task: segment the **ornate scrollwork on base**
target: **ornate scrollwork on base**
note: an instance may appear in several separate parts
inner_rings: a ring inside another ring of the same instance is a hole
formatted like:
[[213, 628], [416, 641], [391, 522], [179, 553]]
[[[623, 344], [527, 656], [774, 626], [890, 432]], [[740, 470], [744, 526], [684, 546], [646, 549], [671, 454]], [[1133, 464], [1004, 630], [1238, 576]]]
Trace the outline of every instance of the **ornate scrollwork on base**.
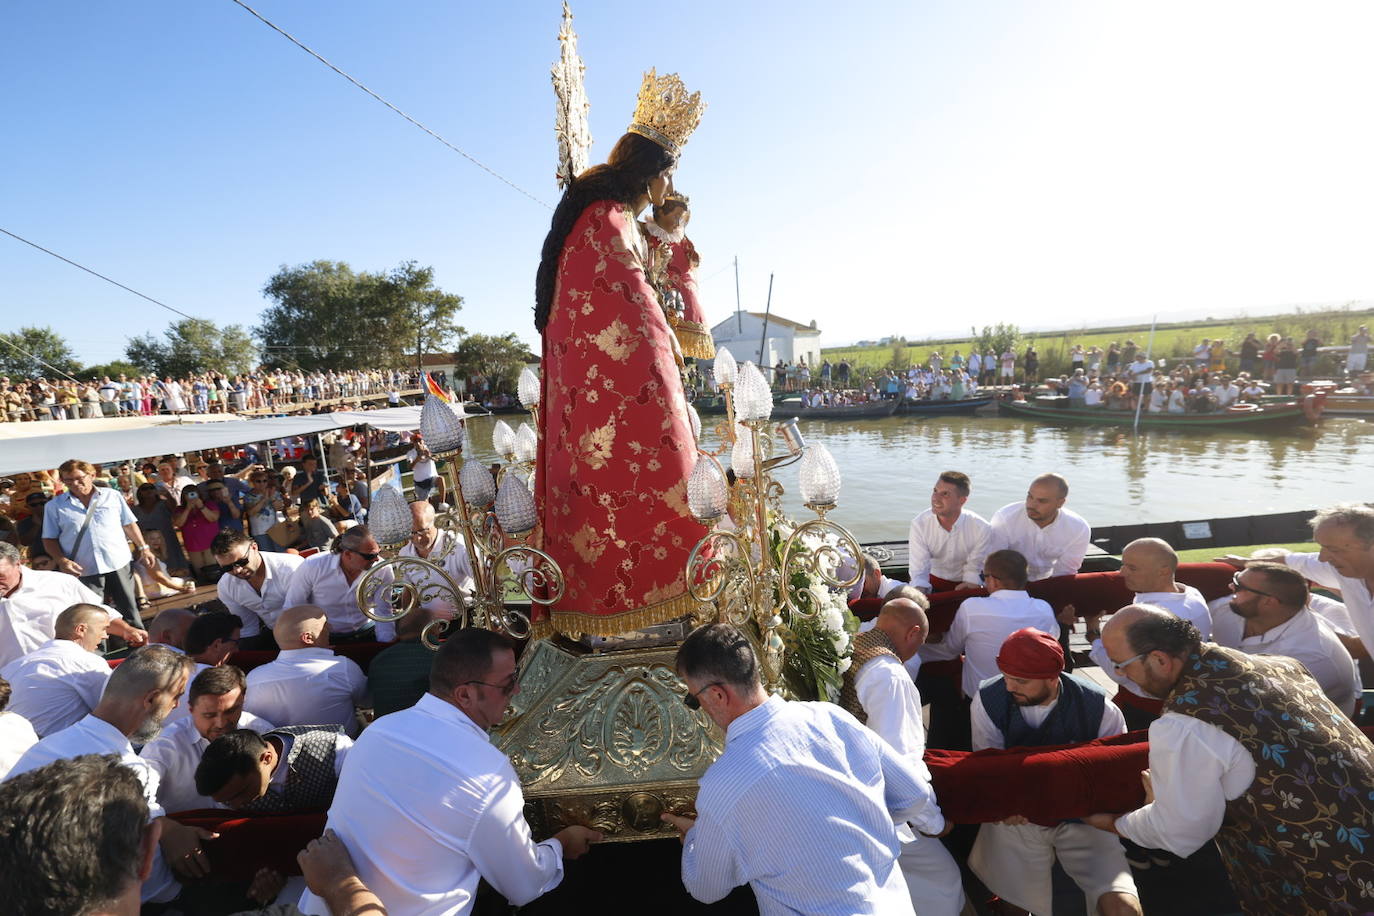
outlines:
[[[784, 584], [781, 597], [788, 611], [804, 617], [814, 617], [820, 610], [811, 591], [807, 588], [794, 586], [795, 573], [800, 572], [820, 579], [827, 587], [847, 589], [859, 581], [863, 574], [860, 546], [848, 530], [822, 516], [804, 523], [797, 527], [783, 545], [780, 562]], [[855, 566], [855, 573], [847, 579], [840, 579], [833, 573], [849, 557]]]
[[[372, 566], [359, 579], [354, 588], [355, 599], [361, 612], [376, 622], [395, 622], [412, 611], [441, 600], [456, 609], [460, 628], [467, 625], [466, 602], [467, 594], [438, 563], [425, 558], [397, 555]], [[383, 612], [378, 608], [387, 608], [391, 613]]]

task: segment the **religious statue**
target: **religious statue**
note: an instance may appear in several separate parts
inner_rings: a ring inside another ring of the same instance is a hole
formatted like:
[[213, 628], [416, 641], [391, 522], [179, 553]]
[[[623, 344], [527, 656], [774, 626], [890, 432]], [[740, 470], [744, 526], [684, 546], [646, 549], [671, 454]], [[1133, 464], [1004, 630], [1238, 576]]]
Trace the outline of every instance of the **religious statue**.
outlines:
[[690, 201], [686, 195], [675, 191], [662, 206], [654, 205], [651, 218], [642, 223], [647, 236], [652, 262], [651, 275], [660, 291], [669, 320], [685, 358], [711, 359], [716, 355], [710, 330], [706, 325], [695, 274], [701, 259], [694, 245], [686, 235], [686, 229], [691, 216]]

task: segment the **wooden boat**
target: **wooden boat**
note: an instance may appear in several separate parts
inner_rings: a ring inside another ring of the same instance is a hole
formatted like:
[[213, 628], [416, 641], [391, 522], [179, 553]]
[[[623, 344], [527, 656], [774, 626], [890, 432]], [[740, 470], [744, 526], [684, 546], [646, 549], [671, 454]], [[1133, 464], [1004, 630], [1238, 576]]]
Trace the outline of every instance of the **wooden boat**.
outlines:
[[[1282, 404], [1268, 405], [1245, 411], [1223, 411], [1207, 414], [1182, 414], [1152, 413], [1142, 410], [1139, 416], [1140, 428], [1190, 429], [1210, 432], [1224, 428], [1294, 428], [1311, 423], [1307, 413], [1299, 403], [1290, 401]], [[999, 414], [1056, 423], [1133, 426], [1136, 419], [1135, 412], [1097, 408], [1070, 408], [1023, 401], [1001, 400], [998, 404]]]
[[948, 414], [971, 413], [992, 403], [993, 395], [985, 395], [952, 400], [948, 399], [940, 400], [927, 399], [902, 402], [897, 411], [900, 414]]
[[893, 399], [856, 404], [821, 407], [801, 407], [799, 401], [785, 402], [775, 407], [775, 415], [790, 414], [804, 420], [827, 420], [880, 418], [891, 416], [897, 409], [900, 401]]

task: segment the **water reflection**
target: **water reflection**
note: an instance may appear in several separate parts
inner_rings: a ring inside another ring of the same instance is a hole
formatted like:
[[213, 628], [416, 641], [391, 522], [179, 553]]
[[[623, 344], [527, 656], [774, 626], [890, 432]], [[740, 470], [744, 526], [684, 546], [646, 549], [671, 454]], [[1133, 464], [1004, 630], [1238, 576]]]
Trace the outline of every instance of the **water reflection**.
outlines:
[[[808, 441], [824, 442], [838, 461], [844, 478], [839, 509], [832, 516], [863, 540], [905, 539], [911, 518], [928, 505], [929, 492], [939, 471], [956, 468], [971, 475], [974, 489], [967, 507], [986, 517], [1008, 502], [1022, 499], [1030, 479], [1045, 470], [1063, 473], [1071, 483], [1069, 505], [1096, 526], [1167, 521], [1306, 509], [1339, 501], [1374, 499], [1374, 424], [1358, 420], [1328, 419], [1319, 430], [1282, 434], [1225, 430], [1208, 436], [1186, 431], [1150, 430], [1138, 437], [1124, 428], [1055, 426], [1002, 417], [896, 417], [862, 421], [802, 421], [801, 429]], [[796, 464], [780, 470], [788, 511], [798, 520], [810, 514], [801, 506]], [[492, 461], [490, 418], [470, 422], [477, 450]], [[707, 430], [708, 443], [714, 447], [715, 433]]]

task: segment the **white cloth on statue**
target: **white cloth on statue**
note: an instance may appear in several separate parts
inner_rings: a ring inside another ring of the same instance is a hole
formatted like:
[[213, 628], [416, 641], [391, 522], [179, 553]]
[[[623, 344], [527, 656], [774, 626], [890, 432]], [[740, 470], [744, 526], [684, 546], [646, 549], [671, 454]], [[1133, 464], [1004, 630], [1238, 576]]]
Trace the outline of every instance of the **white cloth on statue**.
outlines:
[[[879, 655], [867, 662], [855, 677], [856, 694], [867, 718], [866, 725], [915, 765], [928, 782], [931, 775], [924, 762], [925, 741], [920, 694], [903, 664], [891, 655]], [[919, 836], [908, 824], [900, 824], [897, 831], [904, 847], [897, 861], [906, 880], [913, 907], [919, 916], [958, 916], [965, 904], [959, 868], [940, 840], [931, 836]]]
[[[211, 798], [197, 793], [195, 785], [195, 772], [209, 743], [195, 728], [192, 719], [185, 718], [165, 726], [158, 736], [142, 748], [140, 755], [159, 775], [157, 797], [164, 810], [172, 813], [191, 810], [224, 807]], [[263, 733], [274, 727], [271, 723], [247, 712], [242, 712], [237, 727]]]
[[1216, 726], [1193, 717], [1167, 711], [1149, 725], [1149, 762], [1155, 802], [1120, 817], [1115, 824], [1120, 835], [1144, 847], [1167, 850], [1186, 858], [1213, 838], [1223, 822], [1226, 802], [1241, 796], [1255, 779], [1256, 769], [1252, 755], [1235, 739]]
[[843, 710], [830, 703], [788, 702], [775, 696], [729, 723], [724, 751], [701, 778], [696, 805], [699, 817], [684, 839], [681, 877], [688, 892], [700, 902], [715, 902], [746, 882], [753, 889], [761, 916], [807, 913], [812, 916], [913, 915], [910, 896], [896, 859], [901, 850], [895, 822], [929, 823], [937, 808], [931, 788], [909, 760]]
[[218, 597], [230, 612], [238, 616], [242, 624], [240, 639], [246, 639], [272, 628], [282, 611], [291, 605], [286, 603], [289, 585], [295, 571], [306, 559], [291, 553], [259, 552], [264, 568], [264, 578], [260, 593], [247, 581], [230, 574], [222, 575], [217, 584]]
[[[305, 559], [295, 570], [288, 585], [284, 603], [287, 608], [305, 604], [316, 605], [325, 611], [331, 630], [337, 634], [352, 633], [372, 623], [360, 610], [354, 593], [357, 577], [351, 583], [346, 577], [340, 565], [341, 554], [323, 552]], [[375, 626], [375, 639], [381, 642], [390, 642], [395, 640], [395, 622], [377, 622]], [[378, 577], [378, 587], [374, 603], [380, 604], [382, 600], [380, 585], [391, 580], [384, 574]], [[358, 576], [367, 575], [366, 570]]]
[[965, 510], [961, 511], [951, 530], [946, 531], [933, 511], [928, 508], [914, 518], [909, 529], [908, 543], [909, 555], [908, 560], [911, 584], [919, 588], [931, 589], [930, 575], [956, 582], [979, 583], [991, 535], [991, 525], [978, 514]]
[[[1137, 893], [1121, 844], [1115, 836], [1082, 823], [1063, 823], [1053, 827], [983, 823], [968, 860], [969, 866], [994, 893], [1041, 916], [1051, 916], [1053, 895], [1051, 871], [1056, 858], [1084, 893], [1087, 912], [1097, 912], [1097, 899], [1106, 892]], [[975, 695], [971, 709], [973, 751], [1005, 747], [1005, 735], [990, 721], [979, 695]], [[1125, 732], [1124, 715], [1115, 704], [1106, 701], [1095, 738], [1106, 738]], [[1039, 727], [1057, 705], [1058, 698], [1049, 703], [1019, 708], [1028, 725]]]
[[[1179, 584], [1181, 591], [1136, 593], [1133, 598], [1133, 603], [1150, 605], [1164, 609], [1192, 623], [1200, 632], [1204, 641], [1211, 639], [1212, 617], [1207, 601], [1194, 586]], [[1090, 646], [1090, 657], [1103, 673], [1117, 683], [1120, 689], [1124, 689], [1140, 697], [1153, 700], [1138, 684], [1116, 670], [1099, 637]]]
[[0, 668], [0, 677], [9, 682], [13, 690], [8, 709], [26, 718], [41, 738], [73, 725], [91, 712], [99, 702], [111, 672], [108, 662], [99, 654], [89, 651], [71, 639], [53, 639], [35, 651]]
[[23, 716], [8, 710], [0, 711], [0, 781], [4, 780], [12, 768], [39, 739], [31, 724]]
[[[103, 606], [103, 599], [73, 576], [64, 573], [23, 568], [19, 585], [8, 596], [0, 597], [0, 667], [36, 649], [55, 637], [55, 621], [62, 611], [75, 604], [86, 603]], [[111, 620], [119, 619], [119, 612], [106, 607]]]
[[1245, 636], [1245, 619], [1236, 614], [1229, 606], [1229, 599], [1218, 599], [1213, 610], [1213, 641], [1222, 646], [1240, 650], [1248, 654], [1287, 656], [1300, 662], [1319, 685], [1328, 698], [1348, 716], [1353, 716], [1356, 699], [1362, 693], [1357, 665], [1333, 630], [1317, 614], [1304, 607], [1289, 620], [1259, 635]]
[[1005, 639], [1020, 628], [1031, 627], [1058, 637], [1059, 627], [1052, 608], [1045, 601], [1031, 597], [1023, 590], [1002, 589], [988, 596], [966, 598], [959, 607], [942, 642], [925, 644], [919, 651], [925, 662], [956, 659], [963, 654], [962, 689], [965, 696], [973, 697], [983, 681], [1000, 673], [996, 663], [996, 658]]
[[[29, 749], [8, 774], [10, 778], [59, 760], [90, 754], [112, 754], [119, 757], [123, 764], [133, 770], [142, 786], [144, 798], [148, 805], [150, 822], [166, 813], [157, 801], [158, 775], [148, 763], [136, 755], [127, 737], [111, 724], [93, 715], [88, 715], [74, 725], [46, 737]], [[180, 893], [180, 885], [173, 876], [159, 848], [155, 852], [151, 874], [142, 884], [141, 898], [143, 902], [166, 902]]]
[[248, 672], [245, 709], [280, 726], [339, 724], [349, 737], [356, 737], [360, 729], [355, 707], [369, 703], [367, 677], [355, 661], [335, 654], [329, 648], [304, 648], [280, 651], [276, 660]]
[[[512, 905], [521, 906], [558, 885], [563, 876], [562, 847], [557, 838], [534, 844], [524, 814], [524, 799], [517, 776], [508, 758], [491, 744], [488, 734], [457, 708], [428, 693], [415, 706], [377, 719], [353, 745], [325, 825], [339, 835], [358, 869], [360, 878], [394, 913], [423, 916], [469, 913], [480, 879], [484, 878]], [[328, 916], [323, 901], [307, 892], [298, 905], [305, 914]], [[405, 779], [396, 778], [397, 760], [404, 760]]]
[[1023, 501], [1002, 506], [992, 517], [988, 552], [1004, 549], [1012, 549], [1022, 554], [1027, 559], [1029, 581], [1037, 581], [1048, 577], [1077, 574], [1090, 544], [1091, 528], [1087, 521], [1073, 511], [1060, 507], [1054, 521], [1042, 528], [1027, 516]]
[[[438, 531], [429, 558], [452, 546], [439, 564], [465, 594], [471, 596], [475, 590], [475, 578], [466, 548], [461, 538], [447, 531]], [[406, 568], [403, 573], [406, 580], [420, 589], [442, 584], [443, 580], [432, 574], [411, 568]], [[423, 606], [442, 617], [452, 617], [458, 610], [452, 603], [444, 598], [436, 596]], [[413, 542], [408, 541], [397, 554], [403, 557], [419, 557]]]
[[1319, 560], [1319, 553], [1289, 553], [1280, 560], [1301, 573], [1308, 579], [1326, 587], [1339, 590], [1353, 625], [1367, 651], [1374, 655], [1374, 595], [1364, 580], [1339, 574], [1330, 564]]

